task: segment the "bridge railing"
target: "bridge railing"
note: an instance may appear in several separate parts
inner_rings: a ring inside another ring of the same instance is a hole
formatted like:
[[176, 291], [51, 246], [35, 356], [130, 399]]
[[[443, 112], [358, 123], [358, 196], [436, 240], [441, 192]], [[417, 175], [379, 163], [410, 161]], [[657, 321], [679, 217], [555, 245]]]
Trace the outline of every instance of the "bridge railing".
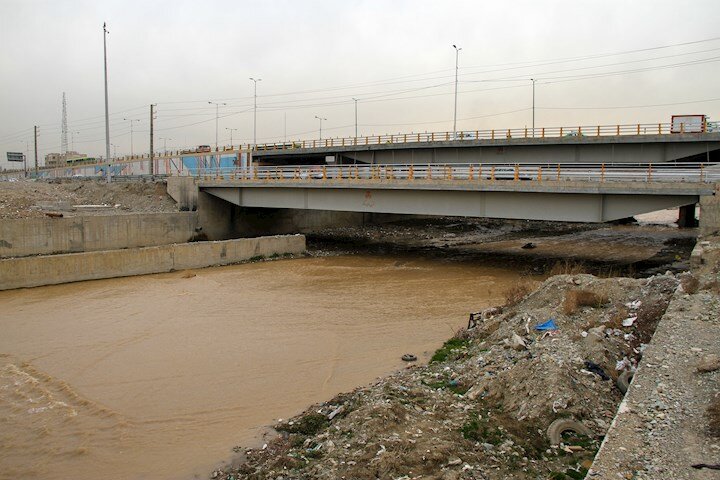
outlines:
[[615, 182], [694, 182], [711, 183], [720, 181], [720, 165], [707, 163], [649, 164], [554, 164], [548, 163], [526, 164], [467, 164], [346, 165], [334, 166], [324, 165], [274, 166], [242, 168], [220, 168], [198, 172], [196, 176], [207, 179], [237, 180], [247, 182], [288, 183], [296, 182], [321, 184], [325, 182], [391, 182], [395, 181], [410, 182], [492, 182], [496, 181], [511, 182], [530, 181], [537, 182], [560, 181]]
[[256, 149], [260, 151], [339, 147], [391, 144], [437, 142], [460, 140], [492, 140], [557, 138], [570, 140], [582, 137], [620, 136], [635, 135], [660, 135], [682, 133], [704, 133], [712, 130], [704, 124], [700, 131], [698, 126], [681, 124], [674, 126], [670, 123], [648, 123], [646, 124], [630, 124], [558, 127], [550, 127], [499, 129], [466, 130], [455, 132], [446, 131], [442, 132], [427, 132], [372, 135], [357, 137], [345, 137], [294, 141], [290, 142], [257, 144]]

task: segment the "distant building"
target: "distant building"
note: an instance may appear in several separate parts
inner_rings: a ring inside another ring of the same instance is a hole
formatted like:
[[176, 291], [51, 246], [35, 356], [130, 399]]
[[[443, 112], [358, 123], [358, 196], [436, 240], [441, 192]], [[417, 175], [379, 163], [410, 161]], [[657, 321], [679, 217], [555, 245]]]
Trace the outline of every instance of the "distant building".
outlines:
[[83, 159], [88, 158], [86, 154], [73, 151], [68, 151], [65, 155], [58, 153], [50, 153], [45, 156], [45, 165], [48, 167], [61, 167], [73, 162], [71, 161], [78, 159]]

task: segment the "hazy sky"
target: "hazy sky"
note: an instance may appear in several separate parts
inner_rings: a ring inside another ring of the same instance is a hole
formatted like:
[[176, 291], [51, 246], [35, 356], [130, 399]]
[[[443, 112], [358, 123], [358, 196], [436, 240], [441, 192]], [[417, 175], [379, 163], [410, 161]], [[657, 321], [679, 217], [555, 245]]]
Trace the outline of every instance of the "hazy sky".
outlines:
[[32, 151], [32, 126], [39, 125], [39, 158], [61, 149], [62, 92], [67, 93], [69, 138], [76, 150], [93, 155], [104, 155], [103, 22], [108, 22], [110, 133], [118, 155], [130, 154], [130, 122], [132, 118], [134, 153], [149, 152], [149, 104], [157, 103], [156, 150], [215, 144], [215, 108], [208, 101], [228, 103], [219, 108], [219, 144], [229, 145], [232, 127], [234, 144], [253, 141], [253, 84], [248, 77], [263, 78], [258, 84], [257, 142], [318, 138], [319, 116], [323, 117], [323, 137], [354, 135], [354, 97], [358, 99], [359, 134], [452, 130], [455, 53], [452, 44], [461, 46], [457, 129], [520, 128], [532, 124], [532, 78], [536, 78], [536, 127], [667, 122], [672, 113], [705, 113], [717, 120], [720, 103], [720, 37], [716, 21], [720, 18], [720, 0], [553, 1], [521, 0], [503, 2], [399, 0], [375, 1], [220, 1], [71, 1], [0, 0], [0, 156], [0, 166], [7, 166], [5, 151]]

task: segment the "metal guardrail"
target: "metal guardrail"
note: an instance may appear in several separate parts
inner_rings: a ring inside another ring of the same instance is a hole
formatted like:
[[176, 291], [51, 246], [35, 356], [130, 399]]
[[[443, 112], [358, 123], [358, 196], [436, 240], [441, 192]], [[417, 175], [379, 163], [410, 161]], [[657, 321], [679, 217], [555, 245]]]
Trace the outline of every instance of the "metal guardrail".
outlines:
[[720, 181], [720, 165], [708, 163], [655, 164], [546, 164], [442, 164], [311, 166], [306, 165], [298, 166], [237, 168], [221, 168], [199, 172], [195, 176], [206, 179], [231, 180], [245, 182], [285, 183], [300, 182], [317, 183], [320, 187], [323, 182], [362, 181], [390, 182], [395, 181], [416, 182], [462, 182], [525, 181], [542, 182], [546, 181], [631, 182], [679, 182], [712, 183]]
[[[257, 151], [279, 150], [288, 150], [305, 148], [349, 147], [354, 146], [392, 144], [439, 142], [470, 140], [481, 140], [542, 139], [550, 138], [563, 139], [575, 139], [583, 137], [599, 137], [637, 135], [666, 135], [681, 133], [708, 133], [712, 131], [709, 123], [700, 129], [689, 127], [686, 131], [684, 123], [679, 126], [668, 123], [655, 123], [653, 124], [636, 124], [560, 127], [552, 127], [470, 130], [454, 132], [433, 132], [374, 135], [359, 137], [349, 137], [331, 138], [319, 140], [304, 140], [291, 142], [259, 144], [255, 147]], [[713, 124], [713, 129], [718, 127]]]

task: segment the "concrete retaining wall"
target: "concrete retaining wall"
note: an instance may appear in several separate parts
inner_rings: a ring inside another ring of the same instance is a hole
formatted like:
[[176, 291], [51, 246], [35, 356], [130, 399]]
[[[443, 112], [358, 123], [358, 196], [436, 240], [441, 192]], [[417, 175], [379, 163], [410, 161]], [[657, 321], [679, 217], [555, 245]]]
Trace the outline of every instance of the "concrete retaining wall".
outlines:
[[196, 212], [137, 214], [54, 218], [9, 219], [0, 221], [0, 257], [20, 257], [24, 256], [97, 251], [171, 244], [188, 242], [194, 237], [198, 221]]
[[188, 243], [129, 249], [4, 259], [0, 260], [0, 290], [66, 283], [79, 281], [158, 273], [193, 268], [198, 268], [236, 263], [258, 256], [270, 256], [274, 254], [302, 253], [306, 248], [304, 235], [288, 235], [230, 240], [224, 241]]

